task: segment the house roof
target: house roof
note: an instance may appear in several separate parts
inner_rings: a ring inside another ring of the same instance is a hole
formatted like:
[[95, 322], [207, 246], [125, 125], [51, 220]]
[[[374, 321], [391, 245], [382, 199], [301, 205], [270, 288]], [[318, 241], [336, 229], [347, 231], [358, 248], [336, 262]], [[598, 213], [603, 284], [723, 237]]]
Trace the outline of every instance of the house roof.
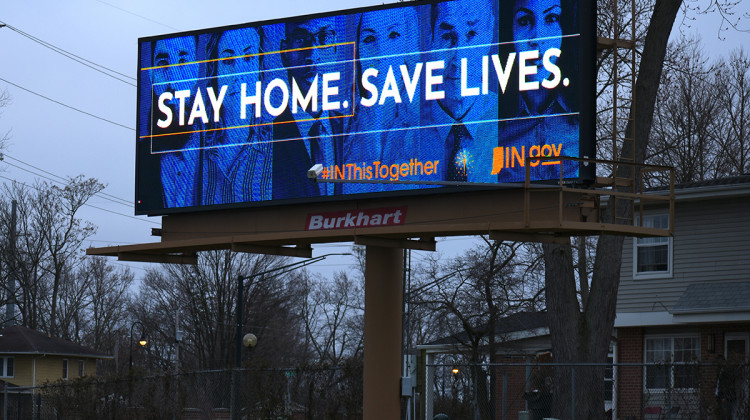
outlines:
[[750, 311], [750, 282], [707, 282], [690, 284], [675, 305], [671, 312], [673, 315], [686, 314], [713, 313], [743, 311]]
[[683, 189], [708, 187], [724, 186], [742, 184], [750, 184], [750, 174], [744, 174], [742, 175], [725, 177], [706, 180], [702, 181], [690, 182], [675, 184], [675, 189]]
[[71, 356], [95, 358], [112, 358], [112, 356], [106, 354], [61, 338], [53, 337], [35, 330], [21, 326], [12, 326], [0, 330], [0, 354], [13, 354], [52, 355]]
[[[541, 328], [548, 328], [547, 312], [521, 312], [504, 317], [497, 320], [495, 326], [495, 335], [512, 335], [515, 333], [532, 332]], [[426, 345], [458, 345], [469, 342], [467, 332], [463, 332], [436, 340]], [[487, 325], [477, 329], [487, 331]], [[528, 338], [526, 337], [516, 337], [519, 338]]]
[[[693, 182], [679, 183], [674, 185], [675, 191], [675, 199], [680, 200], [686, 200], [722, 196], [731, 196], [744, 195], [750, 193], [750, 174], [745, 174], [741, 175], [725, 177]], [[658, 187], [648, 188], [647, 191], [662, 192], [668, 189], [668, 186], [656, 186]]]

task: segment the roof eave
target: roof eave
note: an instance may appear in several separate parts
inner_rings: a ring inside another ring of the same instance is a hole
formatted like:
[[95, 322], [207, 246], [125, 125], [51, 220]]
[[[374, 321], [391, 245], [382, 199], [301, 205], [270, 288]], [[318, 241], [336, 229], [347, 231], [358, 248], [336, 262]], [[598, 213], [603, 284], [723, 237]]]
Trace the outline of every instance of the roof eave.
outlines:
[[114, 359], [114, 356], [108, 355], [79, 354], [77, 353], [64, 353], [42, 352], [35, 351], [31, 352], [22, 352], [4, 351], [0, 350], [0, 355], [4, 356], [9, 355], [26, 355], [47, 356], [70, 357], [86, 358], [103, 359], [109, 360]]

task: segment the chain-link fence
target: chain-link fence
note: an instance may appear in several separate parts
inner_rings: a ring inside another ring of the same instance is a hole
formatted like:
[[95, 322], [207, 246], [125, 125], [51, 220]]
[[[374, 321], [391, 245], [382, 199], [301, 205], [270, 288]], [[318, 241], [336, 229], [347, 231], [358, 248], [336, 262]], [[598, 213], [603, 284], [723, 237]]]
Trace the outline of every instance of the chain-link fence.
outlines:
[[653, 419], [750, 419], [750, 369], [747, 364], [694, 363], [623, 363], [611, 364], [499, 363], [485, 364], [426, 365], [425, 377], [427, 394], [426, 403], [418, 418], [447, 420], [466, 419], [479, 420], [500, 419], [504, 420], [579, 419], [615, 419], [630, 420]]
[[[417, 375], [412, 402], [417, 402], [402, 417], [409, 420], [469, 420], [612, 419], [750, 419], [750, 368], [745, 364], [691, 363], [642, 364], [630, 363], [608, 364], [499, 363], [487, 364], [426, 365]], [[326, 419], [347, 420], [362, 419], [362, 366], [312, 368], [214, 370], [175, 375], [114, 378], [85, 378], [30, 388], [0, 387], [0, 412], [9, 419], [228, 419], [234, 414], [236, 419]]]
[[345, 366], [317, 368], [213, 370], [186, 374], [142, 377], [134, 376], [123, 378], [85, 378], [31, 388], [20, 388], [8, 394], [8, 419], [186, 419], [228, 419], [233, 417], [239, 419], [361, 419], [362, 395], [362, 366]]

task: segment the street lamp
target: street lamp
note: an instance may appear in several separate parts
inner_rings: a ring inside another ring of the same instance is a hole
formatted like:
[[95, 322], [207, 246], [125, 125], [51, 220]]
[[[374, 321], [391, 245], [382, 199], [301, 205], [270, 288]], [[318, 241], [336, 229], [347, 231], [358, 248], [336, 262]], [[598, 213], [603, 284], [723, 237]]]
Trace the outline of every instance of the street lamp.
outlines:
[[236, 311], [236, 336], [235, 341], [236, 347], [235, 364], [236, 368], [232, 373], [233, 378], [230, 402], [230, 418], [233, 420], [239, 419], [240, 415], [239, 386], [239, 369], [241, 365], [242, 344], [246, 342], [245, 347], [254, 347], [257, 343], [257, 337], [253, 334], [242, 335], [243, 323], [244, 282], [273, 272], [277, 276], [311, 264], [324, 260], [326, 257], [336, 255], [352, 255], [349, 253], [330, 253], [324, 255], [264, 271], [246, 276], [238, 276]]
[[140, 321], [136, 321], [131, 324], [130, 333], [129, 350], [130, 348], [129, 363], [129, 373], [132, 373], [133, 363], [133, 330], [136, 324], [140, 325], [141, 331], [141, 336], [138, 343], [141, 347], [145, 347], [147, 344], [147, 340], [145, 332], [145, 327]]
[[341, 255], [351, 255], [351, 253], [329, 253], [313, 258], [297, 262], [246, 276], [238, 276], [236, 311], [236, 334], [235, 343], [236, 347], [235, 364], [236, 368], [241, 368], [242, 338], [243, 320], [244, 282], [271, 273], [277, 273], [274, 275], [281, 275], [299, 268], [316, 263], [323, 260], [328, 256]]
[[242, 343], [244, 347], [250, 348], [254, 348], [257, 344], [258, 340], [256, 336], [252, 333], [248, 333], [243, 336]]

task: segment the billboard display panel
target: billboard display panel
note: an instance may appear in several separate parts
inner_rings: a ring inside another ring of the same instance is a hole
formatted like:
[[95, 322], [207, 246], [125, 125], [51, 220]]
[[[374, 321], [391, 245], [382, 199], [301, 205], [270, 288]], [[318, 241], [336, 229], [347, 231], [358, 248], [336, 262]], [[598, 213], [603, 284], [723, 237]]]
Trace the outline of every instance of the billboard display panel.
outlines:
[[527, 164], [533, 180], [565, 178], [575, 180], [586, 176], [577, 162], [533, 159], [542, 156], [593, 157], [594, 18], [591, 6], [581, 0], [454, 0], [429, 3], [410, 3], [291, 18], [140, 39], [136, 176], [136, 214], [151, 214], [384, 195], [450, 191], [450, 187], [395, 183], [317, 183], [307, 178], [307, 171], [316, 163], [323, 165], [322, 179], [392, 181], [461, 181], [492, 184], [523, 181]]

